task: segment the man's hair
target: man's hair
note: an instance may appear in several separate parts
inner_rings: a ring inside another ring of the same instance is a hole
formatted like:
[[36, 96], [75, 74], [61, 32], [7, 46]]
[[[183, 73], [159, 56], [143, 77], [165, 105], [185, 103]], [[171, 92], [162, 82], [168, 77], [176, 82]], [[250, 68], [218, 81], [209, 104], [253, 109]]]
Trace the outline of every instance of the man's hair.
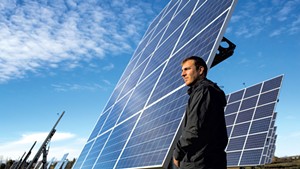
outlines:
[[200, 66], [204, 67], [204, 76], [206, 77], [208, 69], [206, 62], [200, 57], [196, 56], [192, 56], [185, 58], [181, 63], [181, 65], [185, 63], [186, 61], [190, 60], [194, 60], [195, 66], [197, 71], [198, 69], [199, 71]]

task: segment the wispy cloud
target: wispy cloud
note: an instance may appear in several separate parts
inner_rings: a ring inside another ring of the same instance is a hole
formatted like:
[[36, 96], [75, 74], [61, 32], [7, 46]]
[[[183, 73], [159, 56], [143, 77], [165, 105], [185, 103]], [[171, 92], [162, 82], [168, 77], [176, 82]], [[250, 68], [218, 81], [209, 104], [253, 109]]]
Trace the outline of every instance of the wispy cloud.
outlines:
[[300, 32], [300, 15], [296, 18], [295, 19], [291, 24], [288, 30], [289, 34], [291, 34], [292, 35], [297, 33]]
[[270, 34], [269, 36], [272, 37], [276, 36], [280, 36], [284, 31], [285, 30], [282, 26], [281, 28], [273, 30]]
[[296, 1], [292, 0], [293, 1], [286, 1], [286, 3], [282, 5], [284, 6], [278, 11], [277, 15], [277, 19], [280, 21], [288, 20], [287, 19], [288, 17], [293, 10], [296, 6], [295, 5], [297, 4], [297, 0]]
[[59, 92], [76, 91], [82, 91], [86, 90], [89, 91], [102, 90], [106, 90], [106, 87], [102, 86], [98, 84], [72, 84], [66, 83], [63, 83], [59, 84], [53, 84], [51, 85], [55, 91]]
[[[37, 141], [37, 142], [32, 151], [32, 154], [35, 154], [48, 134], [47, 132], [38, 132], [36, 133], [30, 133], [21, 135], [17, 140], [13, 140], [9, 142], [2, 142], [0, 146], [0, 156], [6, 157], [7, 158], [16, 159], [20, 158], [25, 151], [28, 151], [35, 141]], [[58, 132], [57, 131], [51, 140], [51, 145], [48, 157], [60, 157], [65, 153], [70, 153], [71, 158], [77, 157], [79, 155], [80, 149], [81, 148], [78, 148], [83, 146], [86, 140], [81, 138], [78, 138], [75, 134], [71, 133], [63, 132]], [[32, 155], [29, 157], [31, 158], [34, 156]], [[75, 149], [73, 148], [76, 147]]]
[[114, 68], [114, 64], [110, 63], [110, 64], [103, 67], [102, 70], [109, 71], [113, 69]]
[[113, 85], [112, 84], [110, 81], [106, 80], [102, 80], [105, 84], [109, 85]]
[[259, 9], [263, 10], [265, 14], [263, 15], [258, 15], [254, 13], [258, 10], [259, 10], [258, 4], [259, 3], [255, 2], [252, 1], [250, 2], [245, 3], [245, 6], [243, 6], [243, 10], [240, 10], [240, 12], [232, 16], [233, 20], [230, 21], [233, 25], [233, 30], [232, 32], [237, 36], [241, 36], [247, 38], [253, 37], [254, 36], [262, 32], [264, 25], [267, 21], [267, 18], [265, 17], [269, 10], [265, 9]]
[[4, 0], [0, 2], [0, 75], [0, 84], [11, 79], [24, 77], [29, 72], [36, 72], [43, 68], [58, 68], [62, 66], [72, 69], [77, 67], [81, 60], [88, 61], [94, 58], [102, 58], [121, 53], [131, 53], [133, 49], [133, 45], [137, 44], [142, 34], [146, 27], [145, 22], [148, 22], [147, 18], [151, 9], [147, 9], [148, 13], [145, 13], [144, 7], [141, 3], [125, 1], [99, 2], [90, 0], [80, 2], [69, 0], [64, 3], [48, 2], [46, 3], [26, 0], [21, 2], [17, 1]]
[[299, 17], [300, 13], [297, 9], [300, 4], [299, 0], [282, 1], [275, 0], [271, 1], [252, 1], [243, 2], [243, 6], [237, 6], [243, 9], [238, 12], [233, 14], [230, 25], [231, 31], [226, 33], [232, 33], [239, 37], [250, 38], [250, 37], [261, 36], [269, 35], [269, 37], [275, 37], [283, 34], [287, 34], [292, 35], [300, 32], [299, 25], [300, 27], [300, 21]]
[[242, 58], [238, 64], [245, 64], [249, 62], [250, 61], [246, 58]]

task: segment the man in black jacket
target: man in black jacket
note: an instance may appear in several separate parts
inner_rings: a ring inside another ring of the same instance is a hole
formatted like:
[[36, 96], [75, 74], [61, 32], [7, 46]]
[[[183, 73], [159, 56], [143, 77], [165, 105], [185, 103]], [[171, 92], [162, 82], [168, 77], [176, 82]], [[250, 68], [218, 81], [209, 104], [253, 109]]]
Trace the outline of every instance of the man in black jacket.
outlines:
[[224, 108], [226, 105], [226, 98], [224, 92], [214, 83], [206, 78], [207, 72], [207, 66], [205, 62], [201, 57], [191, 56], [182, 61], [182, 74], [181, 74], [186, 85], [190, 87], [188, 93], [190, 97], [186, 108], [185, 117], [183, 121], [182, 133], [175, 147], [173, 155], [173, 161], [176, 166], [182, 169], [227, 169], [227, 163], [225, 150], [228, 140], [224, 114]]

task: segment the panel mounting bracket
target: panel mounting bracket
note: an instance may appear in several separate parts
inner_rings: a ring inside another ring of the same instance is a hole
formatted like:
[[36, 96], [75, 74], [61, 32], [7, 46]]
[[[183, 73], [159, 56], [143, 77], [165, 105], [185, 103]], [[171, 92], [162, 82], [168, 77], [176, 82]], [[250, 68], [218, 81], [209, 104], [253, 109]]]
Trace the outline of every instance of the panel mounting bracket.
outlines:
[[210, 68], [214, 67], [215, 66], [228, 58], [233, 55], [236, 45], [227, 39], [228, 38], [223, 37], [221, 41], [221, 42], [225, 42], [229, 45], [228, 46], [227, 48], [223, 47], [220, 45], [218, 49], [218, 53], [216, 54], [212, 64]]

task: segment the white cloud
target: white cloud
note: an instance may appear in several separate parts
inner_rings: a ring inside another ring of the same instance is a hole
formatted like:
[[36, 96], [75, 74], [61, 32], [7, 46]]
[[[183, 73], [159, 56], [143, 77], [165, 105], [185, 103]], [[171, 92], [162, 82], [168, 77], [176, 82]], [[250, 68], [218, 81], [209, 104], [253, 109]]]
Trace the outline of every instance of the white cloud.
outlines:
[[[31, 148], [35, 141], [37, 141], [37, 142], [32, 151], [32, 153], [29, 159], [32, 159], [40, 147], [44, 140], [48, 134], [47, 132], [41, 132], [37, 133], [23, 134], [20, 138], [7, 142], [2, 142], [0, 146], [0, 156], [2, 156], [5, 160], [8, 159], [18, 159], [22, 156], [25, 151], [28, 152], [30, 148]], [[48, 156], [49, 157], [54, 157], [59, 158], [63, 156], [63, 154], [68, 153], [70, 158], [78, 157], [79, 154], [86, 141], [85, 139], [79, 137], [72, 133], [64, 132], [56, 132], [51, 141], [49, 145], [50, 145], [50, 150]]]
[[289, 14], [291, 13], [295, 6], [296, 1], [287, 1], [283, 6], [279, 12], [278, 11], [277, 17], [279, 21], [283, 21], [287, 19]]
[[230, 22], [234, 23], [239, 21], [243, 18], [242, 17], [241, 15], [233, 15], [230, 20]]
[[271, 32], [269, 36], [271, 37], [278, 36], [282, 34], [284, 30], [284, 28], [281, 28], [277, 29], [272, 32]]
[[74, 91], [83, 90], [91, 91], [100, 90], [106, 90], [106, 88], [102, 86], [101, 86], [98, 84], [72, 84], [66, 83], [62, 83], [60, 84], [54, 84], [50, 85], [54, 88], [55, 91], [60, 92]]
[[295, 19], [291, 24], [291, 26], [290, 26], [288, 31], [290, 35], [291, 34], [292, 35], [298, 33], [300, 30], [299, 26], [300, 28], [300, 16], [299, 16], [296, 18]]
[[240, 60], [239, 64], [245, 64], [249, 62], [250, 61], [246, 58], [242, 58], [242, 60]]
[[113, 85], [112, 84], [110, 81], [106, 80], [102, 80], [105, 84], [109, 85]]
[[114, 68], [114, 64], [110, 63], [110, 64], [103, 67], [102, 70], [109, 71], [113, 69]]
[[[13, 1], [5, 0], [0, 2], [1, 15], [0, 18], [0, 83], [8, 81], [12, 79], [25, 77], [28, 72], [37, 72], [41, 69], [56, 68], [63, 66], [72, 69], [77, 67], [81, 60], [88, 61], [94, 58], [102, 58], [113, 55], [123, 53], [132, 53], [134, 43], [136, 45], [147, 25], [144, 24], [148, 17], [144, 12], [143, 7], [139, 2], [132, 3], [130, 7], [128, 1], [124, 1], [116, 3], [110, 2], [104, 2], [87, 1], [77, 2], [69, 0], [65, 3], [40, 3], [26, 0], [20, 4]], [[109, 4], [110, 3], [117, 8], [112, 8]]]

